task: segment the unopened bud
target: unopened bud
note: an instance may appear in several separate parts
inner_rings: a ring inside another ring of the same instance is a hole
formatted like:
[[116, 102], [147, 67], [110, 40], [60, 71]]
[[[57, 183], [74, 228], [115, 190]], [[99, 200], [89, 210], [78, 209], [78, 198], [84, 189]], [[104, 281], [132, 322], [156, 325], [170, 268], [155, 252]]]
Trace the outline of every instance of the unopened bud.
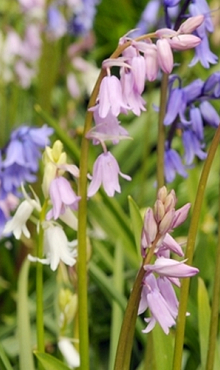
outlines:
[[172, 228], [176, 228], [177, 227], [185, 221], [188, 215], [189, 210], [192, 204], [188, 203], [176, 211], [175, 212], [173, 220]]
[[176, 200], [176, 198], [175, 193], [174, 193], [171, 191], [166, 198], [164, 204], [165, 212], [167, 212], [172, 209], [175, 208]]
[[161, 200], [163, 203], [164, 203], [168, 193], [166, 186], [161, 187], [158, 191], [157, 195], [157, 199]]
[[163, 202], [159, 199], [157, 199], [154, 205], [154, 214], [155, 220], [159, 223], [161, 221], [165, 214], [165, 208]]
[[159, 225], [159, 231], [161, 235], [163, 235], [167, 233], [172, 227], [174, 214], [175, 214], [175, 210], [173, 209], [172, 209], [167, 212], [162, 220]]
[[201, 14], [199, 15], [188, 18], [185, 22], [183, 22], [177, 32], [179, 33], [186, 34], [190, 34], [200, 26], [204, 21], [205, 16]]

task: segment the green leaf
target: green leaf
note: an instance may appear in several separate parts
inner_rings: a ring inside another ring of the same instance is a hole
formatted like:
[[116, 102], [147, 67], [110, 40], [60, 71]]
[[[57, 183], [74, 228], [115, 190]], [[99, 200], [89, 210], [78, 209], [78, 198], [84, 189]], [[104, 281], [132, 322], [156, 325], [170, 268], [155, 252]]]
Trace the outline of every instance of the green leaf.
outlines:
[[70, 370], [70, 368], [62, 362], [54, 357], [46, 353], [34, 352], [34, 353], [38, 360], [45, 370]]
[[166, 335], [158, 324], [157, 324], [153, 330], [152, 332], [153, 336], [153, 343], [155, 356], [156, 368], [158, 370], [168, 370], [172, 369], [173, 354], [174, 346], [174, 342], [172, 334]]
[[5, 353], [5, 352], [0, 342], [0, 369], [3, 370], [13, 370], [13, 368], [11, 366], [6, 354]]
[[143, 220], [139, 209], [137, 205], [131, 196], [128, 197], [130, 214], [131, 219], [132, 227], [134, 234], [135, 241], [138, 254], [139, 256], [140, 254], [140, 249], [141, 237], [141, 233], [143, 225]]
[[34, 370], [34, 364], [32, 352], [31, 333], [29, 313], [28, 298], [28, 275], [30, 263], [28, 259], [26, 259], [23, 264], [20, 273], [18, 281], [18, 290], [17, 309], [18, 331], [19, 349], [20, 369]]

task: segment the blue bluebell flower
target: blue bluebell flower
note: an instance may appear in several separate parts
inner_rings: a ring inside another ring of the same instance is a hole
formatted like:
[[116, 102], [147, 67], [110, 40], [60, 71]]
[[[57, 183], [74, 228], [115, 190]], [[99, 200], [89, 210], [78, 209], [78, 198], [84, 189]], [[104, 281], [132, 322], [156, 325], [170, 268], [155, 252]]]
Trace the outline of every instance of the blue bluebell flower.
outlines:
[[53, 133], [53, 129], [46, 126], [45, 124], [42, 128], [33, 128], [26, 126], [20, 127], [12, 132], [9, 142], [2, 150], [1, 172], [0, 176], [1, 180], [1, 200], [9, 193], [12, 193], [18, 195], [18, 189], [22, 183], [28, 182], [33, 183], [36, 179], [35, 173], [37, 172], [39, 159], [41, 156], [41, 149], [42, 149], [49, 144], [49, 136]]
[[207, 157], [207, 153], [202, 150], [204, 148], [204, 144], [200, 142], [195, 133], [191, 130], [185, 130], [183, 133], [182, 137], [183, 143], [185, 149], [184, 158], [187, 165], [191, 165], [193, 162], [196, 155], [199, 159], [203, 160]]
[[185, 167], [182, 162], [182, 160], [180, 156], [177, 151], [168, 147], [165, 150], [165, 159], [164, 157], [165, 165], [165, 177], [167, 182], [169, 183], [173, 181], [174, 181], [175, 178], [177, 173], [181, 176], [185, 178], [187, 177], [187, 173]]
[[69, 23], [68, 28], [69, 32], [75, 35], [76, 36], [84, 35], [89, 32], [92, 28], [94, 20], [96, 13], [96, 6], [99, 2], [99, 0], [82, 0], [82, 5], [79, 9], [75, 11], [75, 13], [73, 17]]

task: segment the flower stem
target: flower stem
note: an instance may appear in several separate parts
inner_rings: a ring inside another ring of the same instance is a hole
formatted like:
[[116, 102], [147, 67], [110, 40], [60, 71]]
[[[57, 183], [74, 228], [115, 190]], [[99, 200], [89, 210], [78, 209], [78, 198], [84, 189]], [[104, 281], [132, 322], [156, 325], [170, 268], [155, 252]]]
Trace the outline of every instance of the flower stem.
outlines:
[[214, 283], [213, 296], [211, 312], [210, 324], [209, 335], [209, 345], [208, 349], [206, 366], [206, 370], [211, 370], [214, 368], [214, 364], [215, 354], [218, 326], [218, 317], [219, 307], [220, 285], [220, 182], [219, 185], [219, 205], [218, 228], [218, 242], [216, 254], [216, 263], [215, 270]]
[[169, 75], [164, 73], [163, 73], [161, 85], [160, 104], [159, 118], [158, 125], [158, 135], [157, 156], [157, 189], [161, 188], [164, 184], [164, 156], [165, 136], [165, 129], [164, 124], [163, 124], [166, 111], [167, 92], [168, 84], [168, 79]]
[[134, 284], [127, 306], [124, 316], [119, 339], [116, 356], [114, 370], [129, 370], [130, 365], [130, 361], [133, 343], [133, 340], [137, 315], [140, 299], [141, 298], [142, 282], [145, 274], [144, 265], [149, 264], [153, 255], [155, 247], [157, 243], [161, 236], [158, 234], [149, 251], [146, 257], [143, 261], [142, 265], [135, 280]]
[[[43, 352], [45, 351], [44, 344], [44, 331], [43, 308], [43, 267], [42, 263], [38, 262], [37, 261], [36, 270], [36, 313], [37, 335], [37, 347], [38, 351], [42, 353]], [[37, 250], [37, 257], [41, 259], [42, 259], [43, 255], [43, 245], [44, 231], [41, 225], [42, 222], [45, 218], [45, 213], [47, 205], [47, 202], [45, 202], [40, 215], [40, 225], [38, 241]], [[40, 362], [38, 366], [39, 370], [43, 369]]]
[[[211, 167], [220, 139], [220, 125], [216, 131], [216, 132], [210, 147], [206, 161], [205, 161], [198, 188], [194, 206], [192, 214], [192, 218], [189, 231], [185, 256], [189, 265], [192, 264], [195, 242], [198, 226], [200, 213], [201, 213], [202, 202], [208, 177]], [[181, 369], [182, 358], [182, 354], [184, 341], [184, 336], [186, 315], [187, 307], [187, 302], [189, 290], [189, 278], [185, 278], [182, 283], [180, 293], [180, 297], [179, 312], [177, 322], [176, 336], [174, 353], [173, 366], [173, 370]]]

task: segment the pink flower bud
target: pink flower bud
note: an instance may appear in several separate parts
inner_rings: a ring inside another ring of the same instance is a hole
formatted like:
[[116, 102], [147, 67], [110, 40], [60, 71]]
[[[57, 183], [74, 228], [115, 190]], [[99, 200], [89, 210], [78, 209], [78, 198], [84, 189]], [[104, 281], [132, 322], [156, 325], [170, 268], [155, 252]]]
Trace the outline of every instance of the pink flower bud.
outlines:
[[185, 22], [184, 21], [178, 30], [177, 32], [183, 34], [190, 34], [201, 25], [204, 21], [205, 16], [201, 14], [199, 15], [188, 18]]
[[176, 200], [175, 192], [174, 194], [172, 190], [167, 196], [164, 203], [165, 212], [167, 212], [172, 209], [175, 208]]
[[171, 48], [178, 50], [187, 50], [193, 48], [197, 46], [201, 43], [201, 39], [198, 37], [194, 35], [188, 34], [182, 34], [184, 35], [179, 35], [172, 38], [173, 39], [168, 39], [169, 45], [170, 43]]
[[157, 199], [159, 199], [164, 203], [168, 193], [167, 190], [168, 189], [164, 186], [162, 187], [158, 190], [157, 197]]
[[157, 199], [154, 205], [154, 216], [157, 222], [160, 222], [164, 216], [165, 214], [165, 209], [163, 203], [160, 199]]
[[136, 89], [139, 94], [142, 94], [143, 91], [145, 86], [145, 70], [146, 66], [145, 63], [145, 59], [143, 56], [139, 55], [132, 58], [131, 65], [132, 69], [131, 71], [133, 75], [134, 79], [134, 85]]
[[165, 39], [160, 39], [156, 42], [158, 54], [157, 53], [158, 59], [158, 61], [159, 65], [164, 72], [168, 74], [170, 74], [173, 68], [173, 56], [171, 48], [169, 43], [168, 40], [168, 39], [163, 38]]
[[159, 68], [158, 64], [157, 55], [157, 49], [156, 45], [152, 44], [146, 44], [146, 48], [144, 53], [145, 59], [146, 73], [146, 77], [149, 81], [153, 81], [157, 78], [158, 72], [158, 68]]
[[175, 210], [174, 209], [170, 209], [165, 215], [160, 223], [159, 227], [159, 231], [161, 235], [163, 235], [167, 233], [172, 227], [173, 223], [173, 219], [175, 212]]
[[149, 243], [153, 242], [154, 241], [157, 234], [158, 226], [153, 214], [153, 210], [150, 208], [148, 208], [145, 213], [144, 220], [144, 229], [146, 238]]

